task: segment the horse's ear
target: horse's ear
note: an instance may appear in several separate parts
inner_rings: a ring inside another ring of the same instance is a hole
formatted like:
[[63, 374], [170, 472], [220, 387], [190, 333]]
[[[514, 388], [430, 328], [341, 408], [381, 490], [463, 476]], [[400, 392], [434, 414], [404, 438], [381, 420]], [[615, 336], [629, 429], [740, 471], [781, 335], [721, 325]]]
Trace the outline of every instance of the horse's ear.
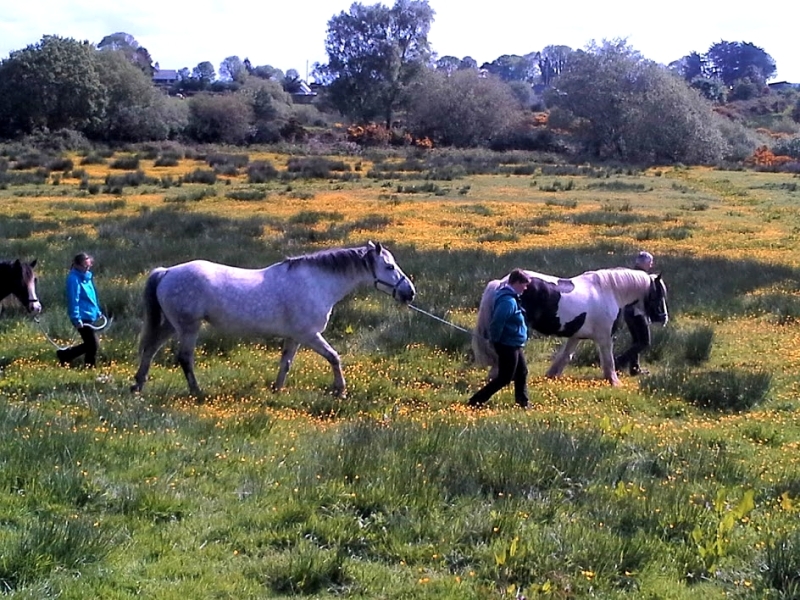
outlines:
[[17, 268], [21, 266], [21, 262], [20, 261], [18, 257], [17, 260], [16, 258], [13, 264], [13, 267]]
[[376, 251], [379, 255], [382, 252], [383, 248], [380, 242], [379, 242], [375, 244], [375, 247]]
[[37, 262], [38, 259], [34, 258], [29, 264], [31, 268], [34, 268], [36, 266]]
[[366, 245], [369, 250], [373, 250], [375, 248], [375, 244], [373, 241], [369, 240]]

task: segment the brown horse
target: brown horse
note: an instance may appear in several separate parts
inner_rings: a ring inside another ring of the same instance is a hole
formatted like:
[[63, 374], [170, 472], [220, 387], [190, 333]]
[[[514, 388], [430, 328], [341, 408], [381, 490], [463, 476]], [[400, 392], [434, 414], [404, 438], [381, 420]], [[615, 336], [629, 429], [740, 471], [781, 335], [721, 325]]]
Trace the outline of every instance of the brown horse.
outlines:
[[37, 260], [26, 263], [17, 259], [13, 261], [0, 261], [0, 301], [12, 294], [24, 305], [29, 313], [37, 314], [41, 312], [42, 307], [36, 293], [36, 284], [37, 278], [34, 270]]

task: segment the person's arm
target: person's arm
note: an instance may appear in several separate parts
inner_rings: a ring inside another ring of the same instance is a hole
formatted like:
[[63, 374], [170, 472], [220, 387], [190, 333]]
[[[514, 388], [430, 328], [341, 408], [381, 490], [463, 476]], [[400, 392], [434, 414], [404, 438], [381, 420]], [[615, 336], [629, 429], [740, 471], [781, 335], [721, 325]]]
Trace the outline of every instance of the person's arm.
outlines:
[[513, 314], [514, 307], [507, 296], [495, 303], [491, 322], [489, 328], [489, 337], [492, 342], [498, 342], [501, 338], [505, 324], [509, 317]]
[[71, 322], [76, 328], [80, 328], [84, 325], [81, 320], [79, 307], [80, 289], [79, 283], [75, 277], [68, 276], [66, 283], [66, 291], [67, 311]]
[[98, 319], [103, 317], [102, 309], [100, 307], [99, 301], [99, 297], [97, 293], [97, 290], [94, 283], [94, 280], [92, 280], [91, 285], [92, 285], [92, 289], [94, 293], [94, 304], [97, 310], [98, 315], [97, 317]]

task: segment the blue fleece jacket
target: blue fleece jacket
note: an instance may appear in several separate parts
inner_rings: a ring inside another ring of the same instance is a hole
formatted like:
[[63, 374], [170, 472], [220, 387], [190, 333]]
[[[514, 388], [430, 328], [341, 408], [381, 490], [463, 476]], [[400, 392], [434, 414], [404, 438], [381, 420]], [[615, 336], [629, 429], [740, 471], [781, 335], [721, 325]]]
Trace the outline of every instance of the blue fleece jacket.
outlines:
[[66, 278], [66, 292], [67, 310], [71, 323], [76, 326], [80, 323], [90, 324], [99, 319], [102, 314], [98, 304], [97, 294], [92, 280], [93, 276], [91, 271], [84, 272], [73, 267]]
[[489, 337], [492, 342], [514, 347], [523, 347], [527, 340], [527, 329], [524, 311], [519, 303], [519, 298], [514, 289], [505, 284], [495, 292], [495, 299], [492, 318], [489, 328]]

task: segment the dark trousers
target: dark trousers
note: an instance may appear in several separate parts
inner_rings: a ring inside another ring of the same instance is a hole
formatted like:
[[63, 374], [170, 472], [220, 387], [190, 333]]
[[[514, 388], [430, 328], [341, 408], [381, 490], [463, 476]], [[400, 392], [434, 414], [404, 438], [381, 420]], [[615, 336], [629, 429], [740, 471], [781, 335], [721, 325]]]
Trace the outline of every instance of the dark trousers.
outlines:
[[630, 374], [637, 374], [640, 370], [639, 359], [639, 355], [650, 346], [651, 338], [649, 325], [647, 319], [644, 315], [636, 315], [632, 311], [626, 310], [624, 313], [624, 318], [631, 335], [632, 343], [629, 348], [615, 359], [615, 368], [620, 371], [630, 364]]
[[64, 362], [69, 362], [85, 354], [85, 365], [91, 367], [95, 366], [97, 353], [99, 348], [99, 340], [96, 331], [90, 327], [86, 326], [77, 330], [82, 339], [82, 343], [59, 351], [58, 354], [59, 359]]
[[485, 403], [498, 391], [513, 381], [514, 385], [515, 401], [519, 406], [526, 407], [529, 401], [527, 389], [527, 380], [528, 370], [525, 359], [523, 348], [504, 345], [496, 343], [494, 347], [498, 356], [498, 374], [472, 396], [468, 401], [469, 406], [477, 407]]

